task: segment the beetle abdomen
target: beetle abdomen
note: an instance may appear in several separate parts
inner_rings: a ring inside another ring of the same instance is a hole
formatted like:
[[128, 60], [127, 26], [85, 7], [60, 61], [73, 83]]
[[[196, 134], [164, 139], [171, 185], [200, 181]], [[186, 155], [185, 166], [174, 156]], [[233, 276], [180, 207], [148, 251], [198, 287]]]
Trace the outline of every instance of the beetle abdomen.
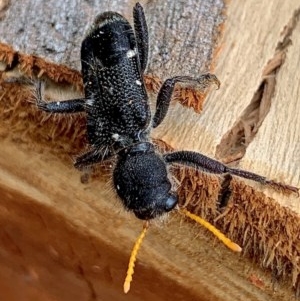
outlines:
[[147, 128], [151, 118], [147, 95], [143, 80], [143, 75], [141, 70], [138, 51], [135, 36], [132, 27], [126, 19], [117, 13], [113, 12], [106, 12], [98, 16], [82, 44], [81, 54], [82, 60], [82, 71], [84, 81], [87, 107], [86, 108], [88, 123], [87, 131], [90, 144], [98, 147], [102, 145], [111, 145], [118, 136], [121, 141], [123, 136], [127, 138], [129, 144], [138, 141], [137, 134]]

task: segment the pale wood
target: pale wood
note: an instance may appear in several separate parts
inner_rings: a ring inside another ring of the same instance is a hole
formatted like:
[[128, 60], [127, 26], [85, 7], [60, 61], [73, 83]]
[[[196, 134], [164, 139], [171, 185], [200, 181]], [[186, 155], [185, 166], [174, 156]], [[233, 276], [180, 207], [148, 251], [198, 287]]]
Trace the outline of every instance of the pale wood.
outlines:
[[[292, 18], [294, 13], [299, 7], [299, 1], [287, 1], [283, 2], [278, 0], [270, 2], [262, 1], [231, 2], [226, 12], [227, 18], [221, 49], [217, 60], [215, 73], [222, 82], [220, 90], [211, 92], [207, 99], [201, 116], [176, 104], [172, 109], [165, 122], [155, 132], [155, 137], [160, 137], [177, 149], [187, 149], [199, 151], [214, 158], [217, 147], [224, 136], [234, 125], [250, 102], [254, 94], [260, 85], [263, 71], [268, 61], [274, 57], [276, 46], [284, 38], [281, 34]], [[300, 158], [299, 147], [300, 136], [299, 127], [299, 113], [300, 109], [299, 96], [299, 75], [297, 69], [299, 58], [297, 51], [300, 37], [295, 27], [292, 39], [292, 43], [289, 47], [287, 59], [278, 75], [276, 93], [273, 100], [271, 110], [261, 129], [258, 136], [250, 145], [240, 166], [244, 168], [293, 185], [300, 187], [300, 172], [298, 167]], [[282, 204], [298, 212], [300, 209], [298, 196], [285, 197], [280, 194], [264, 189], [268, 193]]]
[[[9, 201], [20, 206], [23, 201], [45, 207], [58, 219], [62, 218], [67, 224], [89, 246], [69, 253], [65, 249], [74, 248], [75, 242], [69, 242], [76, 234], [64, 237], [57, 245], [61, 244], [61, 253], [52, 248], [53, 237], [49, 238], [49, 250], [47, 245], [41, 254], [47, 258], [45, 275], [38, 268], [39, 258], [33, 259], [31, 263], [36, 265], [32, 271], [31, 266], [17, 266], [13, 275], [6, 284], [14, 281], [23, 283], [29, 280], [39, 293], [44, 293], [43, 280], [50, 280], [54, 287], [49, 287], [49, 300], [54, 290], [65, 291], [57, 284], [61, 281], [67, 283], [65, 290], [73, 292], [65, 300], [76, 295], [87, 300], [97, 299], [91, 291], [91, 284], [100, 300], [104, 296], [109, 299], [120, 300], [126, 299], [121, 290], [122, 282], [130, 249], [141, 227], [141, 223], [132, 216], [123, 211], [107, 183], [95, 181], [85, 186], [79, 183], [79, 172], [73, 169], [70, 162], [63, 162], [50, 154], [38, 154], [25, 148], [20, 150], [17, 145], [5, 139], [1, 145], [0, 171], [1, 189], [6, 196], [6, 202], [2, 209], [3, 217], [9, 210]], [[161, 227], [152, 227], [146, 239], [140, 254], [130, 297], [131, 300], [277, 300], [291, 300], [292, 295], [288, 285], [282, 285], [279, 292], [273, 294], [270, 274], [266, 275], [250, 262], [231, 253], [218, 243], [213, 247], [210, 235], [184, 222], [174, 213], [168, 224]], [[227, 19], [222, 46], [216, 66], [216, 73], [222, 82], [221, 90], [213, 92], [207, 100], [204, 113], [200, 116], [188, 109], [175, 105], [163, 126], [154, 133], [176, 148], [197, 150], [213, 156], [216, 148], [224, 135], [231, 127], [251, 100], [258, 87], [263, 67], [273, 55], [282, 30], [291, 17], [297, 3], [291, 1], [263, 3], [250, 1], [242, 5], [240, 1], [232, 1], [227, 11]], [[269, 166], [271, 155], [277, 158], [272, 166], [288, 166], [279, 173], [285, 173], [292, 184], [299, 186], [299, 176], [295, 179], [291, 177], [296, 165], [291, 166], [291, 157], [285, 163], [276, 152], [276, 145], [268, 152], [263, 152], [260, 166]], [[26, 229], [24, 220], [12, 221], [12, 229], [5, 230], [17, 246], [21, 235], [13, 230], [22, 226]], [[263, 279], [267, 287], [263, 290], [252, 285], [247, 277], [252, 273]], [[254, 164], [246, 166], [254, 158], [247, 153], [243, 165], [253, 171], [259, 171]], [[62, 274], [58, 276], [50, 273], [52, 265], [65, 267]], [[83, 267], [88, 280], [77, 272], [70, 258]], [[9, 262], [14, 259], [14, 255], [4, 250], [1, 262]], [[29, 245], [35, 239], [30, 232], [24, 231], [25, 240]], [[47, 219], [37, 211], [32, 214], [32, 221]], [[64, 223], [56, 229], [59, 238], [67, 228]], [[266, 168], [260, 172], [273, 177], [273, 171]], [[3, 282], [7, 279], [5, 266], [1, 271]], [[255, 139], [252, 147], [257, 149], [262, 147]], [[46, 222], [40, 229], [45, 229], [46, 237], [49, 230]], [[297, 160], [296, 145], [290, 147]], [[295, 88], [294, 99], [298, 99], [299, 93]], [[54, 259], [45, 255], [51, 252], [55, 254]], [[98, 255], [89, 253], [89, 248], [93, 249]], [[275, 194], [276, 199], [282, 198], [282, 194]], [[269, 141], [271, 133], [268, 134], [264, 141]]]
[[[292, 184], [299, 187], [300, 185], [300, 121], [300, 106], [299, 102], [300, 90], [300, 76], [298, 70], [298, 66], [300, 66], [300, 58], [299, 54], [300, 44], [299, 32], [300, 28], [300, 23], [298, 22], [293, 31], [291, 38], [291, 43], [288, 47], [285, 61], [278, 74], [275, 94], [272, 100], [272, 105], [270, 111], [253, 143], [247, 148], [247, 155], [241, 164], [245, 168], [250, 168], [260, 173], [268, 174], [275, 178]], [[296, 212], [300, 213], [300, 205], [299, 198], [293, 197], [281, 196], [277, 198], [279, 203], [292, 209]], [[269, 193], [273, 198], [275, 194], [269, 190]]]

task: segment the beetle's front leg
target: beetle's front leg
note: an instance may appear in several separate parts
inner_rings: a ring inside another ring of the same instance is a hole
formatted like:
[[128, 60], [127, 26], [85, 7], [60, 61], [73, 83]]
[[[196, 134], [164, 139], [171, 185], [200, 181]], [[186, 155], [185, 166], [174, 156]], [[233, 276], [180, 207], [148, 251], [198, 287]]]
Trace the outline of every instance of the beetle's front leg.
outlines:
[[188, 76], [177, 76], [166, 80], [163, 84], [158, 94], [155, 114], [153, 118], [153, 122], [152, 127], [155, 128], [162, 122], [165, 117], [167, 113], [172, 96], [176, 83], [196, 84], [199, 89], [204, 89], [208, 87], [212, 84], [216, 84], [219, 89], [220, 82], [214, 74], [207, 73], [201, 75], [197, 78]]
[[90, 151], [81, 155], [82, 156], [77, 157], [75, 162], [74, 164], [75, 168], [80, 169], [82, 169], [101, 162], [106, 160], [113, 156], [113, 155], [110, 149], [109, 148], [105, 148], [103, 149], [93, 149]]
[[36, 85], [36, 89], [37, 103], [38, 108], [44, 111], [51, 113], [74, 113], [81, 112], [85, 111], [85, 99], [76, 99], [61, 101], [50, 102], [46, 102], [43, 98], [43, 91], [44, 85], [42, 81], [38, 81]]

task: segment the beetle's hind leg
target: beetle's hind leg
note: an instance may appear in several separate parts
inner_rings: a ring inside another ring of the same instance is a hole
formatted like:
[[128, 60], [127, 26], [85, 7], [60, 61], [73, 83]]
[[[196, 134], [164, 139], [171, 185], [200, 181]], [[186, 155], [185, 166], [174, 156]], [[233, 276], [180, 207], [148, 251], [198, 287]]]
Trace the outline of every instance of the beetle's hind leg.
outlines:
[[46, 102], [43, 98], [44, 83], [42, 81], [38, 80], [36, 84], [36, 97], [37, 97], [36, 101], [38, 108], [44, 111], [51, 113], [71, 113], [84, 112], [85, 110], [85, 99], [82, 98], [62, 101]]

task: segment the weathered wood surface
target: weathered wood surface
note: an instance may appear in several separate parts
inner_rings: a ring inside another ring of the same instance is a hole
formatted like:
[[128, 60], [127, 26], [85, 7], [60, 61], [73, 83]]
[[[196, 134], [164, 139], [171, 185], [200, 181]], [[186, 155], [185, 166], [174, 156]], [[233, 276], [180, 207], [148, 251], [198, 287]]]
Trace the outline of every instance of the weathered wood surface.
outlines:
[[[21, 290], [25, 300], [98, 300], [124, 300], [129, 297], [122, 295], [121, 287], [130, 249], [142, 224], [129, 214], [124, 213], [108, 184], [97, 180], [84, 185], [79, 182], [80, 173], [72, 168], [71, 160], [66, 159], [66, 155], [74, 153], [63, 137], [48, 137], [48, 146], [43, 139], [38, 143], [36, 138], [33, 146], [30, 139], [5, 123], [1, 123], [0, 187], [1, 191], [1, 243], [0, 292], [5, 292], [6, 300], [20, 300]], [[298, 16], [294, 15], [300, 4], [292, 0], [283, 2], [278, 0], [270, 2], [252, 1], [245, 2], [231, 1], [224, 13], [227, 15], [222, 40], [214, 57], [215, 71], [222, 83], [221, 89], [210, 93], [201, 116], [175, 103], [163, 125], [154, 132], [154, 136], [161, 138], [175, 148], [195, 150], [230, 161], [230, 157], [242, 160], [239, 166], [300, 187], [299, 162], [299, 76], [298, 71], [299, 27]], [[270, 274], [259, 269], [257, 264], [229, 252], [217, 242], [213, 245], [210, 234], [184, 222], [175, 212], [166, 225], [151, 228], [140, 253], [129, 299], [137, 300], [292, 300], [291, 277], [276, 284], [274, 293]], [[123, 2], [112, 1], [103, 5], [98, 2], [69, 1], [65, 6], [59, 6], [59, 0], [41, 8], [34, 15], [39, 26], [30, 27], [32, 17], [22, 11], [35, 12], [40, 1], [22, 1], [18, 12], [21, 32], [12, 30], [2, 17], [0, 24], [1, 42], [7, 42], [18, 50], [45, 57], [49, 60], [79, 69], [78, 53], [81, 40], [90, 20], [97, 12], [109, 9], [118, 11], [130, 17], [133, 1]], [[194, 6], [194, 1], [170, 1], [164, 4], [151, 1], [146, 6], [152, 42], [149, 72], [164, 78], [178, 73], [195, 74], [208, 69], [213, 50], [202, 50], [202, 44], [213, 37], [211, 33], [204, 39], [202, 25], [194, 26], [197, 14], [205, 5]], [[255, 115], [254, 121], [262, 124], [252, 142], [243, 151], [236, 141], [242, 138], [235, 131], [235, 125], [241, 119], [246, 120], [244, 130], [248, 140], [250, 113]], [[274, 93], [266, 91], [261, 115], [266, 117], [262, 122], [250, 105], [261, 86], [265, 75], [276, 78]], [[287, 206], [299, 214], [299, 199], [292, 195], [286, 196], [250, 182], [254, 187], [267, 193], [283, 206]], [[278, 52], [284, 58], [274, 74], [265, 71]], [[299, 257], [299, 247], [295, 244], [293, 258]], [[234, 151], [222, 151], [230, 141]], [[220, 14], [223, 5], [216, 1], [217, 8], [216, 15]], [[292, 276], [297, 278], [297, 262], [294, 263]], [[277, 46], [288, 36], [293, 42]], [[295, 214], [295, 227], [300, 223]], [[10, 7], [3, 13], [9, 17]], [[226, 136], [232, 130], [233, 139]], [[18, 118], [24, 119], [25, 110]], [[283, 30], [291, 24], [289, 32]], [[28, 117], [28, 129], [32, 125]], [[60, 148], [52, 151], [58, 143]], [[51, 49], [49, 44], [58, 48]]]
[[[40, 1], [24, 0], [21, 5], [16, 1], [12, 1], [8, 8], [4, 13], [3, 20], [0, 24], [1, 42], [11, 45], [18, 51], [43, 57], [50, 61], [70, 66], [80, 71], [80, 48], [83, 37], [94, 18], [98, 13], [110, 10], [119, 12], [132, 22], [132, 8], [136, 1], [129, 0], [123, 1], [118, 0], [86, 1], [77, 0], [59, 1]], [[139, 1], [144, 5], [150, 30], [150, 63], [148, 72], [152, 72], [161, 77], [179, 74], [184, 70], [188, 74], [206, 71], [210, 68], [213, 50], [220, 26], [224, 19], [222, 12], [224, 5], [222, 1], [217, 0], [202, 1], [195, 5], [195, 1], [173, 1], [169, 0], [164, 2], [158, 1]]]

